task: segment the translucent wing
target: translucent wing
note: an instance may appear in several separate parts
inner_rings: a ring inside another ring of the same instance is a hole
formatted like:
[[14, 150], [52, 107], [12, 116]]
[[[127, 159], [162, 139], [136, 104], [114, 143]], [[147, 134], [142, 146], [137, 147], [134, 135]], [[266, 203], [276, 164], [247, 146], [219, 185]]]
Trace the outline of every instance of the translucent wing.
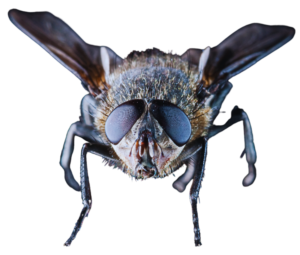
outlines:
[[[102, 64], [100, 51], [101, 47], [87, 44], [65, 23], [60, 19], [48, 12], [32, 12], [34, 13], [25, 12], [13, 9], [9, 11], [8, 15], [13, 24], [37, 43], [77, 77], [81, 80], [85, 88], [91, 92], [94, 96], [99, 94], [105, 83], [105, 76]], [[109, 61], [110, 69], [112, 70], [117, 66], [121, 64], [123, 60], [110, 49], [105, 47], [109, 57]]]
[[[210, 48], [210, 54], [204, 69], [203, 79], [202, 84], [212, 93], [216, 92], [219, 87], [239, 75], [245, 72], [289, 43], [295, 38], [297, 32], [295, 27], [281, 24], [275, 25], [271, 25], [258, 22], [252, 22], [240, 27], [231, 33], [218, 43]], [[194, 47], [190, 47], [181, 53], [181, 58], [193, 65], [199, 65], [199, 61], [204, 49]]]
[[210, 54], [204, 70], [204, 74], [203, 78], [205, 82], [204, 86], [209, 88], [212, 93], [221, 85], [241, 74], [247, 71], [261, 61], [282, 48], [293, 40], [296, 35], [296, 28], [288, 25], [279, 24], [277, 25], [271, 25], [258, 22], [252, 22], [240, 27], [231, 33], [216, 45], [211, 47]]

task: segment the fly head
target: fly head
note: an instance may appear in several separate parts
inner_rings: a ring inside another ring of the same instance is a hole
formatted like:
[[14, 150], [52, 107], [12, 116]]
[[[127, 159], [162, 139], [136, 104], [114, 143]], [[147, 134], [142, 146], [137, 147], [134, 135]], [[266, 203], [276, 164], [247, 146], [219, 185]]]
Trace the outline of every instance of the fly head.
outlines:
[[105, 133], [114, 150], [118, 156], [127, 167], [127, 172], [132, 176], [138, 179], [146, 179], [152, 177], [163, 177], [171, 173], [171, 169], [168, 169], [169, 164], [177, 158], [184, 148], [191, 135], [191, 125], [189, 120], [185, 113], [177, 106], [169, 102], [162, 100], [145, 100], [138, 99], [128, 101], [120, 105], [115, 109], [111, 113], [108, 117], [105, 124]]

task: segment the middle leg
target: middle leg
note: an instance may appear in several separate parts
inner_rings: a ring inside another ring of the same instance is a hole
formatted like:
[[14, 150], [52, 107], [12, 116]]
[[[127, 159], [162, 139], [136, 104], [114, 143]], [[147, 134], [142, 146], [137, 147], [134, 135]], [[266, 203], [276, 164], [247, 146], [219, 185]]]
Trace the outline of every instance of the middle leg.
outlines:
[[249, 172], [243, 180], [243, 184], [244, 186], [248, 186], [252, 184], [255, 180], [256, 176], [256, 169], [254, 163], [255, 165], [256, 159], [256, 152], [254, 143], [253, 139], [253, 135], [251, 125], [248, 116], [244, 110], [239, 108], [235, 106], [231, 113], [231, 117], [224, 125], [218, 126], [214, 125], [212, 126], [208, 135], [208, 138], [211, 138], [221, 132], [225, 130], [232, 125], [240, 121], [243, 121], [244, 131], [245, 148], [242, 153], [241, 158], [245, 154], [246, 154], [246, 158], [248, 165]]
[[100, 143], [97, 141], [97, 137], [92, 126], [89, 126], [84, 124], [80, 121], [73, 123], [70, 127], [67, 133], [66, 137], [61, 154], [60, 163], [61, 167], [64, 169], [65, 173], [65, 179], [68, 185], [77, 191], [80, 191], [80, 186], [75, 179], [72, 173], [70, 165], [71, 165], [71, 160], [74, 149], [74, 142], [75, 136], [76, 136], [80, 137], [89, 142], [94, 143]]

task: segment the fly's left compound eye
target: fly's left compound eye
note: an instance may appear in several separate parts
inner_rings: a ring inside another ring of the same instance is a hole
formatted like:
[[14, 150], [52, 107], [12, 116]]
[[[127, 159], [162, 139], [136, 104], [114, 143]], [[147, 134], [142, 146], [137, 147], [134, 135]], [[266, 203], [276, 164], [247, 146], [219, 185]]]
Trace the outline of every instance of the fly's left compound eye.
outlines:
[[177, 146], [182, 146], [187, 143], [191, 135], [191, 125], [189, 120], [185, 113], [181, 109], [175, 105], [166, 101], [160, 100], [153, 100], [151, 106], [150, 111], [153, 116], [159, 123], [167, 134]]
[[106, 121], [105, 128], [105, 132], [108, 139], [111, 143], [115, 145], [119, 143], [132, 127], [135, 123], [141, 116], [144, 111], [145, 105], [143, 100], [132, 100], [124, 103], [115, 108], [112, 112], [108, 117]]

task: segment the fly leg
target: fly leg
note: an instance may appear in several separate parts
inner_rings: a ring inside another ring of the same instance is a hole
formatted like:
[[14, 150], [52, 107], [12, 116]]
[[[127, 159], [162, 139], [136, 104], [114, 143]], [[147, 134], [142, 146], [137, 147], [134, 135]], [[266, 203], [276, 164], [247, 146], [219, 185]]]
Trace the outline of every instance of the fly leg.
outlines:
[[97, 143], [96, 136], [95, 132], [92, 126], [88, 126], [79, 121], [74, 123], [73, 123], [70, 127], [67, 134], [61, 154], [60, 163], [65, 172], [65, 179], [68, 185], [77, 191], [80, 191], [80, 186], [76, 180], [75, 179], [73, 175], [70, 167], [72, 155], [74, 150], [74, 142], [75, 136], [81, 137], [85, 140], [93, 143]]
[[224, 125], [218, 126], [214, 125], [212, 126], [208, 135], [208, 139], [214, 136], [223, 131], [232, 125], [240, 121], [243, 121], [244, 131], [245, 148], [241, 156], [242, 158], [245, 153], [246, 155], [246, 159], [248, 163], [249, 172], [243, 180], [243, 186], [247, 186], [251, 185], [254, 181], [256, 177], [256, 169], [254, 163], [255, 165], [256, 159], [256, 152], [254, 143], [253, 138], [252, 130], [249, 118], [244, 110], [239, 108], [235, 106], [231, 113], [231, 117]]
[[199, 197], [199, 191], [201, 187], [201, 183], [204, 175], [206, 157], [207, 153], [207, 139], [203, 138], [202, 144], [202, 149], [196, 153], [193, 162], [195, 168], [195, 172], [190, 192], [190, 200], [192, 208], [192, 212], [194, 229], [194, 236], [195, 246], [200, 246], [201, 244], [201, 239], [199, 226], [199, 222], [197, 208], [197, 200]]
[[81, 195], [83, 206], [83, 208], [77, 221], [75, 225], [75, 227], [69, 239], [65, 242], [64, 246], [69, 246], [75, 238], [81, 227], [85, 218], [86, 217], [87, 217], [91, 209], [92, 205], [92, 199], [90, 186], [88, 173], [87, 166], [87, 161], [86, 156], [88, 152], [92, 153], [96, 155], [103, 155], [103, 147], [102, 147], [98, 145], [94, 145], [87, 143], [85, 143], [82, 148], [81, 155], [80, 173], [81, 191]]
[[69, 246], [76, 236], [81, 227], [85, 217], [87, 217], [92, 205], [92, 200], [90, 186], [87, 168], [87, 164], [86, 155], [90, 148], [90, 144], [85, 144], [83, 145], [81, 153], [80, 175], [81, 189], [81, 194], [83, 206], [83, 208], [81, 212], [78, 220], [75, 225], [75, 227], [69, 239], [65, 242], [64, 246]]
[[[104, 146], [101, 138], [97, 132], [95, 131], [93, 126], [94, 116], [96, 115], [97, 107], [97, 103], [95, 99], [89, 94], [84, 96], [81, 102], [81, 112], [80, 121], [73, 123], [70, 127], [67, 133], [63, 148], [61, 153], [60, 166], [64, 169], [65, 173], [65, 179], [68, 185], [77, 191], [80, 191], [80, 186], [76, 180], [73, 175], [70, 167], [72, 155], [74, 150], [74, 140], [75, 136], [81, 137], [86, 141], [90, 142], [94, 144], [101, 144]], [[108, 154], [109, 149], [103, 154]]]
[[[181, 176], [173, 183], [173, 187], [180, 192], [184, 191], [186, 187], [193, 178], [195, 170], [194, 160], [193, 158], [194, 156], [190, 157], [190, 155], [197, 151], [201, 148], [201, 146], [197, 140], [196, 140], [191, 143], [185, 147], [184, 157], [188, 158], [188, 161], [185, 163], [187, 166], [185, 173]], [[231, 90], [233, 86], [230, 82], [227, 82], [221, 90], [217, 93], [210, 96], [206, 103], [206, 106], [211, 108], [213, 109], [213, 113], [211, 119], [212, 122], [218, 115], [220, 111], [223, 102]]]

